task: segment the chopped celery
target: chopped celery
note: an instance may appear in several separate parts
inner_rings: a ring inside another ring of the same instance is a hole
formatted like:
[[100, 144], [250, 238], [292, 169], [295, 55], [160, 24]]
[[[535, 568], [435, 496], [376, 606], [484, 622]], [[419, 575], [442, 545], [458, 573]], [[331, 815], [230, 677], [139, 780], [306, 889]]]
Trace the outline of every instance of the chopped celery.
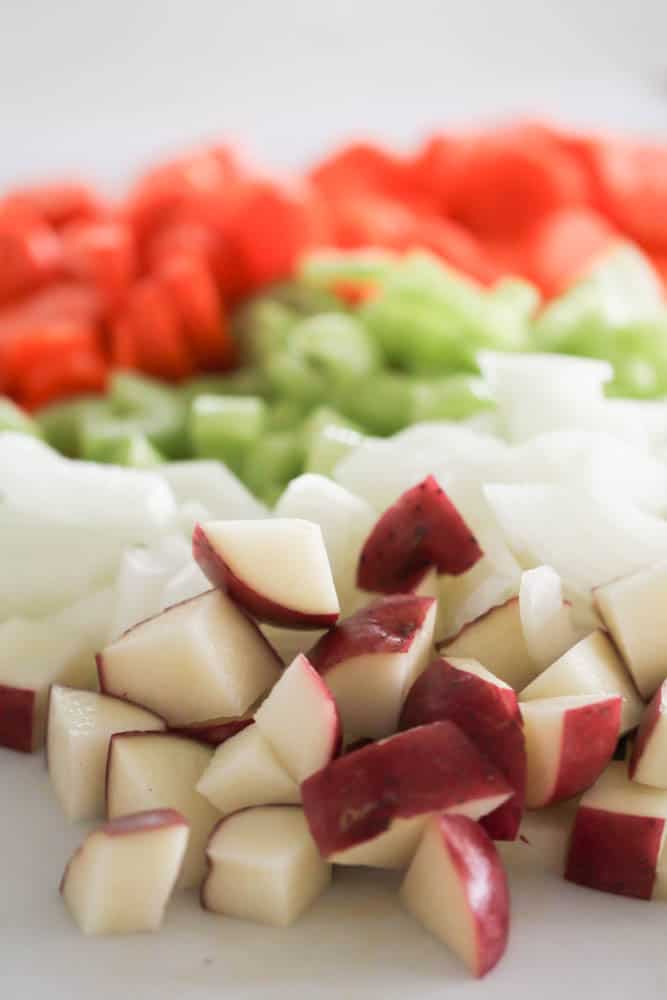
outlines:
[[111, 406], [107, 400], [91, 396], [80, 396], [66, 402], [52, 404], [40, 410], [37, 418], [43, 434], [47, 441], [53, 448], [70, 457], [78, 457], [81, 449], [81, 429], [84, 422], [94, 418], [107, 419], [111, 413]]
[[325, 475], [329, 475], [340, 459], [362, 441], [363, 437], [358, 426], [354, 424], [331, 407], [323, 406], [315, 410], [304, 423], [302, 433], [306, 449], [305, 468], [307, 472], [315, 472]]
[[203, 375], [189, 379], [180, 389], [180, 395], [189, 403], [198, 395], [243, 395], [264, 396], [268, 388], [266, 379], [260, 371], [253, 368], [249, 368], [222, 375]]
[[603, 331], [621, 328], [656, 319], [663, 310], [662, 293], [660, 282], [651, 265], [639, 250], [629, 245], [621, 245], [608, 254], [581, 280], [545, 308], [534, 327], [539, 348], [551, 351], [569, 351], [576, 347], [580, 338], [585, 339], [591, 329]]
[[163, 463], [164, 458], [145, 436], [140, 434], [128, 434], [124, 440], [118, 440], [109, 454], [108, 461], [123, 466], [139, 468], [152, 468]]
[[414, 404], [412, 418], [416, 422], [432, 420], [458, 420], [470, 417], [484, 410], [493, 409], [495, 405], [486, 382], [481, 377], [462, 375], [452, 375], [437, 379], [416, 381], [413, 386], [414, 396]]
[[249, 448], [243, 462], [241, 477], [246, 485], [260, 498], [272, 505], [289, 481], [302, 472], [304, 459], [304, 449], [300, 435], [296, 432], [284, 431], [272, 431], [262, 435]]
[[294, 325], [287, 337], [286, 350], [292, 356], [304, 361], [314, 374], [336, 379], [364, 375], [378, 367], [379, 354], [375, 344], [362, 324], [352, 316], [339, 312], [328, 312], [305, 319]]
[[518, 350], [527, 345], [528, 328], [524, 296], [490, 293], [446, 266], [436, 258], [426, 253], [412, 253], [403, 258], [383, 284], [380, 293], [360, 309], [360, 314], [390, 362], [408, 371], [420, 374], [443, 372], [476, 371], [475, 355], [480, 348]]
[[509, 277], [501, 279], [491, 288], [489, 297], [492, 303], [505, 305], [512, 309], [515, 315], [529, 321], [535, 316], [541, 301], [540, 293], [536, 286], [520, 278]]
[[335, 295], [323, 288], [314, 286], [300, 281], [294, 281], [275, 285], [267, 290], [266, 295], [272, 301], [277, 302], [291, 309], [300, 317], [304, 317], [341, 309], [341, 302]]
[[335, 467], [342, 458], [361, 444], [364, 436], [350, 427], [342, 426], [335, 424], [326, 424], [310, 435], [307, 448], [305, 466], [305, 471], [327, 475], [331, 475]]
[[337, 407], [344, 416], [357, 423], [367, 432], [380, 435], [389, 435], [405, 427], [411, 421], [414, 397], [413, 380], [406, 375], [384, 371], [361, 378], [350, 380], [337, 386], [334, 398]]
[[247, 449], [256, 442], [264, 430], [266, 419], [266, 404], [258, 397], [221, 396], [199, 395], [192, 403], [190, 418], [190, 436], [195, 456], [203, 458], [216, 458], [222, 460], [234, 471], [240, 474]]
[[306, 408], [313, 406], [321, 399], [326, 390], [326, 382], [319, 373], [313, 371], [304, 361], [285, 352], [281, 352], [272, 356], [265, 367], [265, 372], [272, 390], [276, 395], [285, 397], [290, 401], [298, 404]]
[[240, 309], [236, 314], [233, 325], [233, 331], [239, 345], [241, 361], [244, 365], [263, 367], [274, 353], [282, 347], [286, 335], [298, 316], [295, 312], [282, 303], [266, 298], [256, 298]]
[[360, 431], [360, 428], [346, 418], [340, 413], [332, 407], [324, 405], [319, 407], [312, 412], [305, 421], [303, 425], [303, 433], [306, 440], [315, 435], [318, 435], [323, 428], [330, 426], [335, 426]]
[[330, 286], [340, 282], [354, 282], [383, 281], [392, 271], [398, 259], [396, 255], [390, 252], [376, 249], [374, 250], [339, 251], [334, 250], [318, 251], [303, 258], [299, 270], [299, 276], [305, 281], [317, 285]]
[[305, 418], [308, 412], [308, 408], [299, 402], [284, 398], [271, 405], [268, 412], [268, 424], [271, 430], [290, 430], [299, 426]]
[[42, 437], [42, 430], [39, 424], [34, 420], [11, 400], [9, 398], [0, 396], [0, 432], [5, 431], [16, 431], [38, 437]]
[[[110, 398], [118, 434], [129, 433], [143, 433], [156, 448], [170, 458], [187, 457], [188, 445], [186, 421], [187, 417], [187, 404], [172, 387], [155, 379], [117, 371], [112, 377], [110, 387]], [[85, 433], [88, 433], [89, 421], [85, 421]]]

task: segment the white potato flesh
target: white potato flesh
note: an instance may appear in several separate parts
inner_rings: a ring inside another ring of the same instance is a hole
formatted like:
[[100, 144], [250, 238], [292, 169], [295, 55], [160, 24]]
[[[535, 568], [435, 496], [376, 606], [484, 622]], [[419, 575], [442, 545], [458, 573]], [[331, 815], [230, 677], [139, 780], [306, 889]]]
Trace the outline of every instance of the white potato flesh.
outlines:
[[238, 717], [270, 687], [280, 675], [278, 659], [254, 625], [223, 592], [213, 590], [185, 603], [177, 605], [132, 629], [103, 651], [100, 675], [103, 690], [143, 705], [165, 718], [170, 725], [183, 725], [216, 717]]
[[622, 697], [621, 734], [631, 731], [638, 725], [644, 706], [630, 675], [606, 633], [598, 629], [582, 639], [520, 692], [519, 698], [520, 702], [580, 694], [617, 694]]
[[115, 733], [126, 731], [161, 731], [166, 728], [164, 721], [149, 711], [123, 701], [94, 692], [55, 686], [50, 691], [47, 736], [47, 760], [49, 773], [54, 790], [65, 815], [71, 821], [93, 820], [105, 815], [105, 780], [108, 749], [111, 736]]
[[310, 906], [329, 884], [332, 867], [322, 859], [310, 833], [303, 811], [295, 806], [269, 806], [244, 811], [222, 821], [210, 839], [207, 851], [209, 873], [202, 889], [202, 904], [208, 909], [221, 914], [280, 927], [289, 926]]
[[255, 714], [255, 725], [269, 743], [282, 765], [296, 782], [300, 783], [330, 762], [338, 748], [340, 740], [340, 727], [337, 707], [331, 692], [304, 655], [300, 654], [287, 668]]
[[665, 629], [657, 626], [663, 619], [667, 598], [667, 560], [632, 575], [614, 581], [598, 589], [595, 595], [597, 608], [620, 650], [640, 692], [646, 699], [650, 698], [667, 676], [667, 634]]
[[300, 788], [280, 763], [270, 745], [257, 726], [253, 724], [231, 737], [217, 748], [210, 763], [197, 784], [197, 791], [224, 815], [249, 807], [274, 804], [298, 804], [300, 800]]
[[64, 900], [74, 919], [84, 934], [121, 934], [158, 930], [187, 848], [188, 824], [171, 820], [166, 821], [164, 826], [111, 835], [104, 828], [89, 835], [70, 862], [64, 876], [61, 890]]
[[207, 522], [203, 527], [206, 535], [214, 549], [237, 579], [252, 591], [274, 605], [304, 614], [338, 614], [340, 607], [321, 530], [318, 524], [295, 518], [273, 518], [254, 521], [235, 520]]
[[212, 758], [213, 749], [191, 740], [167, 733], [135, 733], [113, 737], [111, 745], [107, 778], [107, 813], [109, 819], [147, 810], [170, 808], [182, 813], [190, 825], [190, 838], [178, 881], [178, 888], [191, 888], [199, 884], [205, 872], [205, 848], [210, 832], [221, 814], [195, 788]]

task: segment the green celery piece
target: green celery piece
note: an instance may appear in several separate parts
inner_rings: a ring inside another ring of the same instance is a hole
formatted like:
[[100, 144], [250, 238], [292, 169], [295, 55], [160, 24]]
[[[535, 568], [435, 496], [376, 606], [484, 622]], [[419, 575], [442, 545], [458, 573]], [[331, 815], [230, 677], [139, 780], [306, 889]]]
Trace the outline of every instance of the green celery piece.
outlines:
[[152, 444], [146, 436], [139, 434], [128, 434], [125, 439], [118, 439], [109, 454], [107, 461], [122, 466], [147, 469], [152, 468], [164, 462], [164, 458]]
[[319, 435], [322, 429], [331, 426], [342, 428], [346, 428], [360, 433], [360, 428], [332, 407], [327, 405], [323, 405], [314, 410], [307, 418], [304, 422], [302, 429], [305, 441], [309, 440], [314, 436]]
[[247, 450], [257, 441], [264, 430], [267, 416], [266, 403], [260, 397], [220, 396], [200, 395], [193, 400], [190, 416], [190, 433], [194, 454], [201, 458], [214, 458], [224, 461], [236, 474], [241, 474]]
[[264, 368], [271, 357], [283, 347], [287, 333], [297, 318], [297, 314], [286, 305], [265, 297], [253, 299], [236, 312], [232, 325], [232, 331], [238, 342], [241, 362], [243, 366]]
[[[187, 403], [174, 388], [159, 380], [119, 371], [112, 376], [109, 393], [115, 422], [117, 435], [121, 438], [124, 434], [143, 433], [157, 449], [169, 458], [183, 458], [189, 456], [189, 445], [187, 433]], [[107, 430], [111, 437], [111, 428]]]
[[[661, 284], [648, 259], [636, 248], [628, 243], [613, 249], [583, 278], [545, 308], [535, 324], [535, 334], [538, 346], [543, 350], [570, 352], [576, 348], [580, 339], [585, 340], [592, 330], [603, 339], [605, 331], [625, 328], [655, 320], [663, 310]], [[604, 352], [600, 357], [607, 358]]]
[[491, 289], [489, 295], [490, 301], [494, 304], [501, 304], [510, 308], [519, 317], [526, 321], [531, 320], [535, 315], [541, 303], [541, 296], [538, 288], [530, 282], [519, 278], [507, 277], [499, 280]]
[[527, 345], [528, 330], [524, 299], [502, 291], [494, 295], [445, 265], [432, 255], [421, 252], [407, 255], [385, 283], [380, 294], [361, 308], [360, 315], [392, 364], [413, 373], [428, 375], [461, 371], [477, 372], [475, 357], [479, 349], [519, 350]]
[[283, 398], [270, 405], [268, 413], [268, 425], [272, 431], [292, 430], [300, 426], [306, 418], [308, 412], [308, 408], [299, 402], [291, 400], [287, 398]]
[[270, 504], [275, 503], [277, 497], [291, 479], [299, 475], [303, 470], [305, 452], [299, 433], [287, 431], [271, 431], [264, 434], [250, 446], [244, 458], [241, 473], [241, 478], [251, 491], [261, 499]]
[[456, 420], [465, 419], [485, 410], [494, 409], [494, 403], [485, 380], [477, 376], [459, 375], [451, 375], [437, 379], [416, 381], [413, 385], [414, 403], [412, 418], [415, 422], [434, 420]]
[[389, 251], [375, 250], [366, 250], [344, 251], [328, 250], [315, 252], [305, 256], [300, 263], [298, 274], [303, 281], [322, 286], [332, 286], [339, 282], [384, 282], [393, 271], [399, 258]]
[[287, 336], [286, 347], [288, 354], [305, 363], [317, 375], [322, 374], [327, 378], [338, 379], [365, 375], [378, 368], [380, 359], [376, 345], [363, 325], [352, 316], [341, 312], [328, 312], [307, 318], [294, 325]]
[[0, 396], [0, 432], [5, 431], [12, 431], [19, 432], [36, 437], [42, 437], [42, 430], [38, 422], [33, 419], [10, 399], [8, 397]]
[[305, 463], [305, 471], [328, 476], [332, 474], [338, 462], [362, 443], [364, 439], [363, 435], [350, 427], [343, 426], [336, 424], [326, 424], [310, 435], [307, 447]]
[[292, 310], [299, 317], [305, 317], [341, 309], [341, 303], [339, 299], [325, 288], [317, 287], [302, 281], [294, 281], [277, 284], [271, 287], [265, 293], [270, 300], [281, 304]]
[[344, 416], [358, 424], [366, 432], [379, 435], [390, 435], [403, 428], [411, 422], [414, 404], [413, 380], [408, 376], [398, 373], [383, 371], [342, 383], [335, 388], [334, 400], [337, 408]]
[[79, 457], [81, 453], [82, 426], [91, 419], [107, 419], [111, 413], [111, 407], [108, 401], [99, 397], [87, 396], [80, 396], [65, 402], [52, 404], [40, 410], [37, 419], [44, 437], [53, 448], [70, 457]]
[[265, 372], [272, 390], [278, 397], [282, 397], [306, 409], [314, 405], [321, 400], [327, 390], [327, 382], [321, 373], [315, 371], [305, 363], [303, 359], [294, 356], [284, 351], [272, 355], [265, 367]]
[[204, 375], [191, 378], [180, 387], [180, 395], [189, 404], [198, 395], [243, 395], [261, 396], [265, 395], [268, 388], [266, 379], [260, 370], [248, 367], [226, 375]]

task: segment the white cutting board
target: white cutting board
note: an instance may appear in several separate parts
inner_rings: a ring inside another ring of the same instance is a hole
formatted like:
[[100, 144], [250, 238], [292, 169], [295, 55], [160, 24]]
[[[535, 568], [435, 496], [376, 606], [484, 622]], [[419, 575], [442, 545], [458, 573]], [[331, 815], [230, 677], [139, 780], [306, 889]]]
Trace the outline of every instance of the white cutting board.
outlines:
[[42, 756], [26, 757], [0, 749], [0, 1000], [209, 1000], [435, 1000], [474, 996], [498, 1000], [578, 1000], [603, 994], [604, 998], [661, 997], [667, 989], [667, 904], [646, 903], [598, 894], [562, 882], [552, 876], [517, 874], [512, 877], [513, 918], [510, 948], [501, 965], [482, 982], [475, 982], [442, 945], [425, 933], [402, 911], [396, 896], [396, 877], [353, 869], [338, 873], [334, 886], [292, 929], [276, 930], [202, 913], [195, 894], [180, 894], [170, 906], [163, 930], [159, 934], [112, 938], [84, 938], [71, 922], [56, 891], [64, 864], [85, 830], [67, 825], [54, 802]]

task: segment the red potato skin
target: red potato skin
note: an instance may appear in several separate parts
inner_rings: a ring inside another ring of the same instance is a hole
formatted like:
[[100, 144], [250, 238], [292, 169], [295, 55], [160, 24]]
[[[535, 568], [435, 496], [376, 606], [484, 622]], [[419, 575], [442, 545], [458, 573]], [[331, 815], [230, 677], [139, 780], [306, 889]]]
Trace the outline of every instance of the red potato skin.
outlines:
[[399, 730], [408, 730], [413, 727], [439, 721], [454, 722], [477, 747], [480, 752], [497, 766], [514, 790], [514, 797], [479, 821], [493, 840], [513, 840], [517, 837], [524, 807], [526, 775], [526, 752], [522, 723], [516, 695], [512, 690], [498, 687], [474, 675], [451, 665], [443, 658], [436, 658], [414, 683], [404, 704], [399, 723]]
[[445, 651], [450, 644], [457, 640], [470, 629], [476, 626], [485, 619], [491, 616], [499, 610], [513, 604], [518, 604], [519, 600], [518, 595], [510, 598], [502, 604], [495, 605], [478, 617], [463, 625], [457, 633], [437, 642], [435, 648], [439, 651], [443, 650]]
[[450, 722], [438, 722], [418, 727], [344, 755], [307, 779], [301, 786], [303, 806], [313, 837], [324, 857], [369, 840], [387, 829], [394, 818], [406, 818], [452, 808], [470, 800], [472, 789], [478, 797], [502, 794], [513, 795], [513, 790], [499, 770], [481, 755], [474, 745], [457, 726]]
[[[111, 838], [140, 833], [150, 832], [182, 825], [187, 827], [188, 823], [184, 816], [176, 810], [166, 808], [157, 810], [148, 810], [120, 817], [106, 822], [103, 826], [89, 834], [88, 837], [100, 834]], [[59, 892], [63, 894], [66, 879], [73, 861], [81, 854], [85, 842], [77, 849], [65, 868], [59, 887]]]
[[583, 886], [605, 892], [647, 900], [651, 899], [665, 823], [661, 818], [628, 815], [583, 806], [579, 808], [571, 838], [564, 879]]
[[307, 656], [300, 653], [298, 658], [305, 673], [309, 680], [316, 688], [322, 703], [326, 706], [329, 717], [326, 721], [331, 733], [329, 760], [333, 760], [340, 755], [343, 744], [343, 729], [337, 705], [333, 695], [320, 675], [309, 660]]
[[243, 719], [230, 719], [210, 720], [200, 723], [195, 723], [190, 726], [171, 729], [170, 732], [213, 746], [219, 746], [235, 735], [254, 723], [253, 717]]
[[357, 583], [360, 589], [388, 594], [412, 591], [419, 583], [426, 568], [435, 566], [439, 573], [458, 575], [471, 568], [484, 555], [476, 539], [457, 510], [433, 476], [428, 477], [405, 493], [379, 519], [363, 547], [358, 564]]
[[323, 635], [307, 654], [308, 659], [317, 672], [323, 675], [342, 662], [362, 655], [388, 653], [400, 654], [408, 651], [435, 601], [433, 598], [417, 596], [413, 594], [398, 594], [385, 597], [358, 611]]
[[[663, 683], [657, 691], [643, 713], [641, 721], [635, 737], [632, 753], [629, 764], [629, 777], [633, 779], [638, 766], [657, 724], [667, 709], [666, 699], [667, 695], [667, 684]], [[667, 773], [667, 761], [666, 763], [666, 775]]]
[[560, 802], [576, 795], [593, 785], [613, 757], [619, 737], [623, 699], [619, 696], [613, 696], [599, 703], [568, 711], [563, 722], [561, 752], [558, 772], [549, 804]]
[[213, 547], [201, 525], [197, 524], [194, 529], [192, 543], [193, 557], [212, 584], [225, 592], [248, 614], [258, 621], [282, 627], [310, 629], [315, 628], [328, 628], [335, 624], [339, 616], [338, 613], [310, 614], [275, 604], [253, 590], [237, 577]]
[[158, 829], [163, 829], [181, 825], [188, 825], [187, 821], [183, 815], [176, 810], [168, 808], [153, 810], [148, 810], [119, 817], [109, 821], [96, 832], [101, 833], [106, 836], [115, 837], [138, 833], [148, 832]]
[[35, 691], [28, 689], [22, 689], [0, 684], [0, 745], [13, 750], [25, 753], [32, 753], [34, 749], [35, 701]]
[[501, 861], [492, 841], [479, 824], [467, 817], [455, 815], [438, 817], [439, 831], [445, 848], [465, 887], [471, 911], [474, 915], [477, 940], [477, 963], [474, 973], [480, 979], [496, 965], [506, 950], [509, 935], [510, 919], [510, 899], [507, 878]]

